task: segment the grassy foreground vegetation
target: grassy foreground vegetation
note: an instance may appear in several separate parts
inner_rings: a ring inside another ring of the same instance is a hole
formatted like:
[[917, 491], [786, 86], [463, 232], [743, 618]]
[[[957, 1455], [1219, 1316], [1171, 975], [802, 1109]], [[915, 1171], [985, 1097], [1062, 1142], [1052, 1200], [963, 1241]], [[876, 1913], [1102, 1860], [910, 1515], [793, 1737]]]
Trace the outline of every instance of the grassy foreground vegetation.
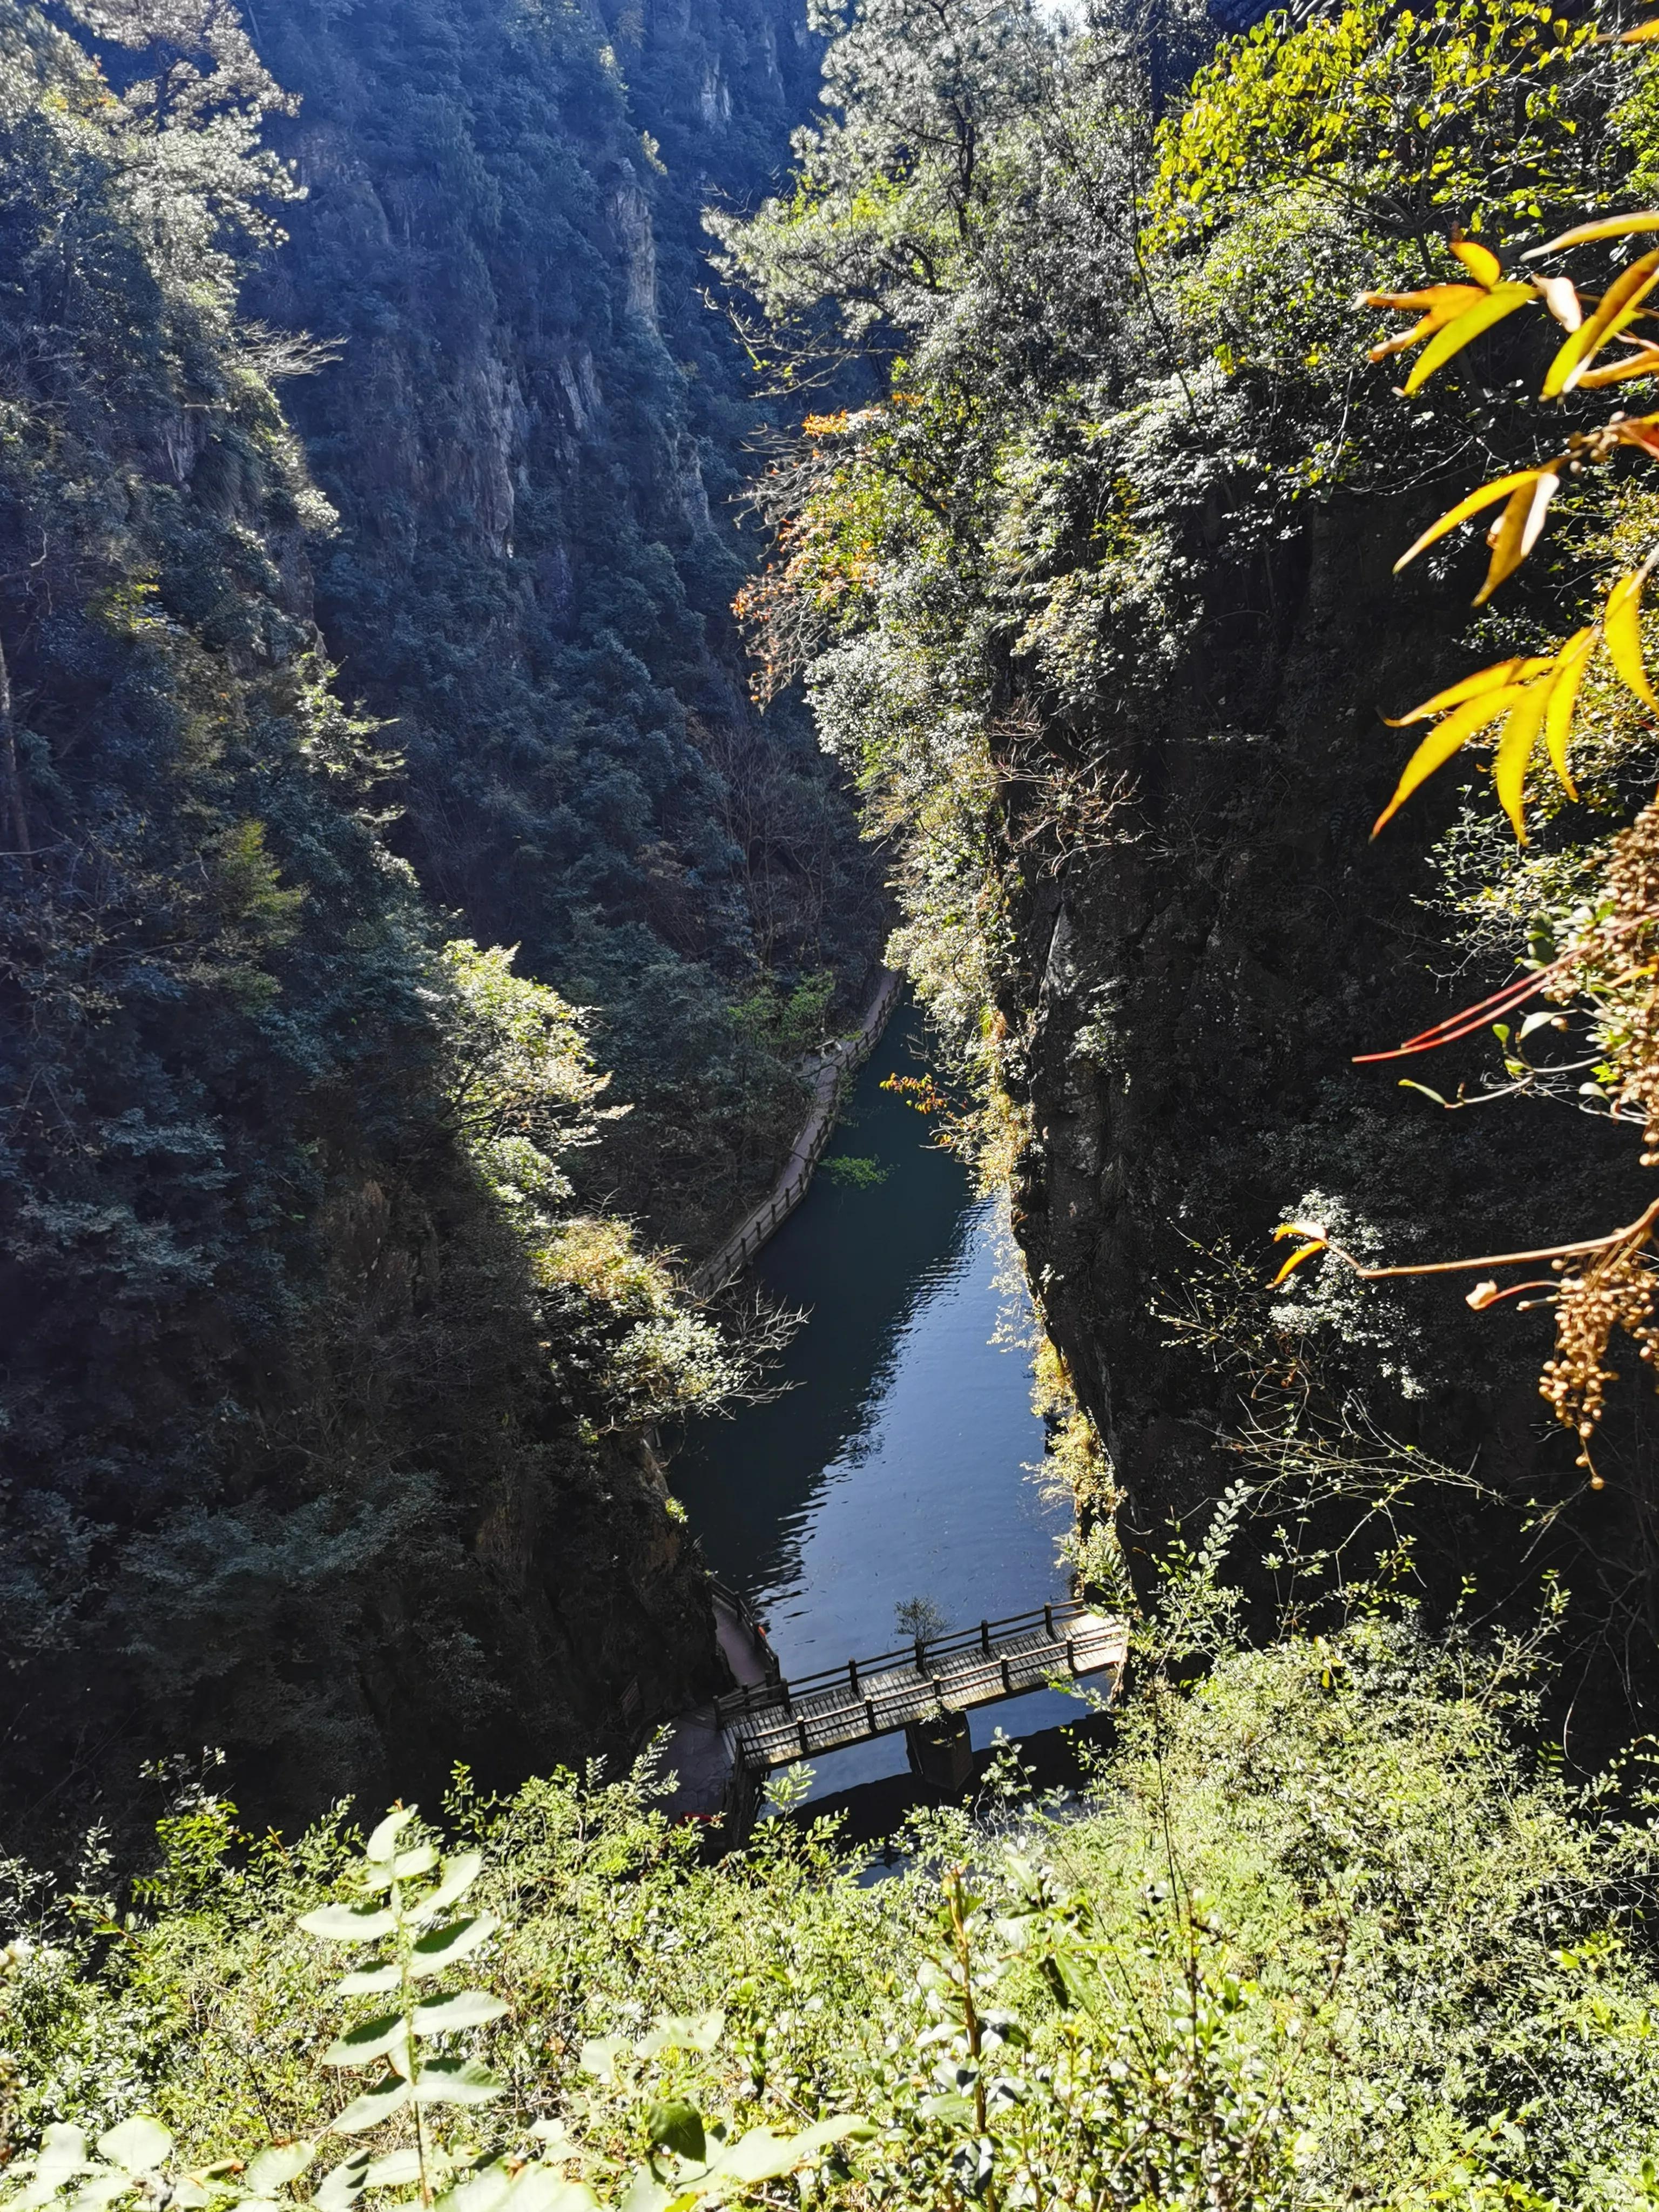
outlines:
[[[1551, 1638], [1428, 1631], [1404, 1603], [1359, 1592], [1330, 1626], [1249, 1648], [1219, 1575], [1230, 1521], [1194, 1555], [1177, 1553], [1118, 1733], [1080, 1803], [1032, 1803], [1008, 1761], [977, 1808], [920, 1816], [885, 1881], [825, 1829], [779, 1819], [717, 1866], [662, 1814], [650, 1773], [556, 1772], [489, 1797], [460, 1770], [444, 1803], [361, 1832], [349, 1802], [295, 1839], [246, 1830], [211, 1777], [164, 1771], [155, 1861], [136, 1877], [97, 1832], [64, 1878], [0, 1869], [0, 2208], [444, 2205], [446, 2212], [690, 2212], [705, 2203], [943, 2207], [1635, 2206], [1659, 2197], [1652, 1799], [1635, 1756], [1586, 1787], [1541, 1738]], [[1358, 289], [1437, 273], [1449, 223], [1479, 217], [1506, 253], [1571, 212], [1647, 189], [1649, 64], [1521, 0], [1438, 6], [1425, 35], [1373, 0], [1233, 47], [1184, 106], [1164, 103], [1196, 52], [1149, 50], [1103, 22], [1067, 45], [1021, 9], [968, 0], [936, 38], [904, 0], [866, 7], [830, 61], [838, 120], [805, 143], [804, 187], [727, 246], [783, 325], [836, 315], [887, 396], [862, 411], [817, 417], [777, 486], [781, 561], [749, 599], [777, 683], [800, 673], [883, 826], [902, 839], [908, 952], [1016, 1148], [1018, 1037], [1002, 1014], [1027, 890], [1109, 867], [1129, 798], [1109, 744], [1123, 715], [1152, 719], [1182, 653], [1212, 623], [1217, 573], [1274, 580], [1269, 547], [1302, 503], [1452, 472], [1471, 439], [1501, 451], [1524, 434], [1508, 356], [1470, 354], [1443, 412], [1401, 428], [1385, 372], [1358, 390]], [[299, 896], [301, 827], [338, 837], [424, 1023], [420, 1115], [520, 1273], [520, 1320], [542, 1330], [570, 1447], [737, 1386], [721, 1344], [616, 1220], [580, 1212], [568, 1155], [603, 1135], [605, 1092], [578, 1011], [482, 939], [427, 943], [367, 822], [324, 809], [309, 777], [325, 721], [281, 756], [285, 805], [241, 812], [258, 765], [226, 753], [222, 860], [243, 1013], [235, 1069], [262, 1066], [291, 932], [320, 966], [331, 915]], [[410, 1741], [434, 1731], [413, 1697], [460, 1674], [462, 1632], [369, 1553], [342, 1599], [306, 1555], [298, 1493], [292, 1587], [329, 1636], [295, 1647], [307, 1681], [386, 1658], [380, 1604], [397, 1594], [420, 1647], [381, 1694]], [[1534, 822], [1546, 879], [1504, 848], [1481, 878], [1489, 927], [1565, 929], [1561, 884], [1601, 881], [1647, 738], [1618, 720], [1597, 817]], [[130, 148], [73, 52], [9, 49], [10, 96], [47, 181], [82, 173], [56, 120], [73, 106], [118, 184]], [[1116, 1474], [1056, 1378], [1056, 1462], [1085, 1504], [1079, 1570], [1109, 1583]], [[133, 787], [201, 803], [181, 677]], [[775, 1043], [815, 1018], [810, 981], [745, 1001], [751, 1030]], [[22, 774], [9, 770], [25, 888], [51, 881]], [[1113, 1003], [1103, 994], [1078, 1032], [1079, 1060], [1115, 1068]], [[195, 662], [131, 620], [116, 672]], [[191, 1656], [158, 1629], [174, 1668], [206, 1670], [228, 1648], [216, 1613]], [[120, 1592], [82, 1639], [101, 1662], [140, 1603]], [[158, 337], [196, 328], [148, 260]], [[132, 1017], [148, 1072], [173, 1037], [167, 1012]], [[1554, 622], [1571, 574], [1536, 565], [1537, 621]], [[276, 1641], [241, 1595], [236, 1651]], [[419, 1468], [376, 1446], [405, 1510]], [[1632, 526], [1612, 495], [1583, 531]], [[315, 1718], [293, 1757], [325, 1773]], [[250, 1662], [242, 1705], [274, 1702]], [[70, 1556], [43, 1517], [40, 1557]]]
[[[1176, 1588], [1163, 1640], [1213, 1644], [1203, 1679], [1178, 1684], [1152, 1650], [1083, 1802], [1065, 1807], [1024, 1799], [1011, 1759], [977, 1808], [916, 1815], [901, 1872], [874, 1882], [826, 1825], [764, 1822], [750, 1847], [711, 1867], [653, 1806], [650, 1780], [560, 1773], [487, 1801], [459, 1774], [441, 1814], [374, 1838], [379, 1887], [346, 1804], [295, 1842], [242, 1834], [227, 1799], [194, 1783], [160, 1822], [154, 1872], [114, 1896], [96, 1850], [65, 1887], [9, 1869], [16, 1938], [0, 1960], [5, 2134], [15, 2152], [54, 2124], [97, 2132], [149, 2113], [148, 2203], [430, 2201], [463, 2211], [520, 2197], [564, 2207], [619, 2200], [636, 2212], [731, 2200], [925, 2206], [1627, 2205], [1652, 2202], [1659, 2087], [1649, 1802], [1627, 1771], [1579, 1795], [1535, 1745], [1535, 1702], [1550, 1633], [1494, 1644], [1462, 1632], [1431, 1640], [1406, 1608], [1366, 1604], [1331, 1632], [1249, 1650], [1230, 1638], [1211, 1547]], [[396, 2033], [382, 2016], [397, 1966], [337, 1993], [342, 1965], [380, 1966], [382, 1946], [339, 1942], [340, 1905], [401, 1898], [407, 1916], [435, 1873], [445, 1919], [424, 1913], [437, 1963], [415, 1989], [455, 2030], [425, 2033], [423, 2065], [458, 2090], [401, 2104]], [[4, 2202], [108, 2203], [134, 2193], [118, 2169], [88, 2183], [47, 2169]], [[456, 1959], [473, 1994], [451, 1995]]]

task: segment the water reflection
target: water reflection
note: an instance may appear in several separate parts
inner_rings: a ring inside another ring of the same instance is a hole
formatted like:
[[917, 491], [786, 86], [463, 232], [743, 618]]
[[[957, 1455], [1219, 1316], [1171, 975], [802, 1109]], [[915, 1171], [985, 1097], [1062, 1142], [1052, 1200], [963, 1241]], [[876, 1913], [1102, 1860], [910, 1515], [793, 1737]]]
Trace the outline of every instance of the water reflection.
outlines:
[[[787, 1395], [693, 1434], [672, 1474], [714, 1571], [742, 1589], [766, 1618], [787, 1674], [802, 1674], [894, 1646], [896, 1607], [924, 1597], [955, 1627], [1024, 1609], [1065, 1591], [1054, 1546], [1069, 1517], [1064, 1506], [1043, 1500], [1024, 1471], [1042, 1455], [1042, 1426], [1030, 1413], [1028, 1357], [991, 1342], [1010, 1300], [1000, 1206], [975, 1199], [960, 1164], [929, 1146], [926, 1123], [879, 1085], [884, 1074], [916, 1068], [921, 1024], [900, 1016], [862, 1073], [849, 1118], [830, 1152], [877, 1162], [885, 1179], [864, 1188], [820, 1172], [805, 1202], [764, 1252], [758, 1274], [768, 1289], [812, 1314], [787, 1357]], [[817, 1794], [903, 1769], [902, 1737], [817, 1761]], [[1012, 1734], [1076, 1717], [1076, 1705], [1049, 1692], [975, 1717], [975, 1742], [987, 1742], [999, 1721]]]

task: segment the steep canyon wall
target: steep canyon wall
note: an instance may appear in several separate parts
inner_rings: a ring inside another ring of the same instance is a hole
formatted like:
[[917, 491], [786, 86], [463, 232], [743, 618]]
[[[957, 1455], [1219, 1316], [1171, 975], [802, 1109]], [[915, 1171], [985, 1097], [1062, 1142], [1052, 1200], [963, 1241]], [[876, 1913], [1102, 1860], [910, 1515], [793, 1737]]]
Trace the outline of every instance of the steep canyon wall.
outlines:
[[[1228, 563], [1201, 509], [1189, 515], [1190, 555], [1205, 583], [1189, 644], [1152, 708], [1050, 726], [1044, 741], [1124, 793], [1107, 840], [1091, 852], [1009, 860], [1018, 924], [1018, 977], [1004, 1000], [1009, 1074], [1032, 1120], [1015, 1181], [1015, 1224], [1044, 1316], [1127, 1486], [1126, 1534], [1143, 1568], [1179, 1517], [1245, 1470], [1231, 1447], [1249, 1430], [1273, 1432], [1292, 1408], [1286, 1349], [1298, 1341], [1322, 1377], [1328, 1413], [1352, 1393], [1351, 1414], [1520, 1500], [1577, 1493], [1578, 1535], [1591, 1552], [1621, 1553], [1621, 1506], [1589, 1495], [1536, 1386], [1553, 1336], [1548, 1315], [1473, 1314], [1462, 1298], [1474, 1278], [1360, 1289], [1333, 1267], [1268, 1294], [1274, 1224], [1298, 1206], [1348, 1231], [1369, 1257], [1406, 1262], [1543, 1245], [1639, 1212], [1641, 1179], [1628, 1142], [1560, 1105], [1496, 1104], [1449, 1115], [1398, 1082], [1404, 1072], [1450, 1096], [1491, 1062], [1490, 1037], [1418, 1063], [1354, 1066], [1352, 1055], [1392, 1047], [1503, 980], [1453, 951], [1426, 853], [1457, 807], [1451, 792], [1430, 793], [1373, 844], [1367, 833], [1398, 775], [1401, 741], [1378, 719], [1422, 689], [1422, 671], [1452, 664], [1458, 606], [1438, 584], [1389, 572], [1424, 518], [1412, 500], [1369, 497], [1313, 509], [1252, 563]], [[1466, 1568], [1501, 1583], [1519, 1548], [1451, 1492], [1433, 1500], [1433, 1574], [1449, 1589]], [[1652, 1449], [1647, 1406], [1632, 1391], [1604, 1447], [1610, 1472]], [[1011, 819], [1018, 842], [1019, 785], [1010, 781]]]
[[668, 4], [561, 9], [503, 0], [403, 0], [391, 9], [270, 0], [258, 12], [266, 60], [303, 104], [276, 137], [308, 194], [289, 215], [292, 245], [268, 260], [258, 301], [268, 321], [339, 340], [337, 361], [287, 387], [293, 417], [341, 526], [316, 555], [319, 618], [345, 690], [385, 717], [406, 769], [404, 820], [392, 833], [434, 900], [459, 908], [477, 937], [520, 945], [523, 966], [605, 1015], [600, 1050], [635, 1112], [609, 1133], [589, 1180], [673, 1241], [704, 1249], [765, 1182], [800, 1100], [787, 1068], [757, 1048], [726, 1016], [760, 969], [789, 980], [827, 963], [849, 1006], [860, 1002], [882, 933], [879, 879], [857, 841], [851, 811], [799, 710], [758, 719], [728, 608], [753, 553], [739, 501], [766, 419], [728, 319], [708, 298], [702, 206], [755, 201], [787, 166], [788, 127], [811, 103], [820, 49], [795, 9], [768, 0], [668, 0]]
[[[0, 1563], [9, 1669], [3, 1817], [35, 1839], [139, 1807], [144, 1761], [221, 1746], [247, 1814], [294, 1821], [343, 1794], [434, 1793], [458, 1757], [495, 1779], [636, 1744], [643, 1726], [706, 1693], [718, 1673], [706, 1587], [636, 1422], [593, 1382], [646, 1300], [614, 1226], [592, 1231], [589, 1276], [549, 1285], [461, 1138], [441, 939], [462, 931], [521, 945], [519, 966], [595, 1008], [593, 1048], [631, 1107], [579, 1161], [590, 1188], [692, 1243], [715, 1232], [788, 1137], [800, 1088], [782, 1058], [732, 1010], [761, 978], [828, 967], [855, 994], [879, 939], [880, 903], [847, 806], [799, 719], [754, 721], [725, 611], [747, 555], [729, 510], [754, 417], [735, 341], [701, 299], [700, 201], [770, 172], [814, 57], [793, 13], [710, 0], [617, 19], [503, 0], [263, 1], [246, 48], [228, 16], [117, 7], [48, 11], [0, 4], [0, 791], [7, 826], [0, 858]], [[307, 198], [283, 200], [255, 130], [291, 159]], [[288, 112], [261, 63], [303, 96]]]

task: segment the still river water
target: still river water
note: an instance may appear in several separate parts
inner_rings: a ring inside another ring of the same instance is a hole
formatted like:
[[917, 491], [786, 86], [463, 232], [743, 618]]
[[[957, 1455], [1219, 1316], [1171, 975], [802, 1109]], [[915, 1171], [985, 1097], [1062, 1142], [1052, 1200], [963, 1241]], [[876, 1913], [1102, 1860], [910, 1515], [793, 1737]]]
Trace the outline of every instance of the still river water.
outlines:
[[[755, 1273], [767, 1291], [811, 1314], [784, 1358], [787, 1395], [727, 1421], [700, 1425], [675, 1459], [671, 1478], [714, 1572], [744, 1593], [764, 1620], [787, 1676], [801, 1675], [887, 1650], [904, 1641], [894, 1609], [916, 1597], [930, 1600], [953, 1629], [1029, 1609], [1066, 1591], [1055, 1550], [1070, 1509], [1042, 1499], [1028, 1471], [1042, 1455], [1042, 1426], [1030, 1412], [1029, 1350], [992, 1341], [1030, 1335], [1030, 1306], [1006, 1279], [1012, 1274], [1000, 1201], [976, 1200], [958, 1163], [930, 1146], [924, 1119], [879, 1085], [888, 1073], [921, 1072], [921, 1019], [902, 1007], [864, 1069], [830, 1154], [876, 1159], [887, 1173], [878, 1187], [854, 1188], [821, 1170], [804, 1202], [762, 1254]], [[817, 1760], [815, 1796], [905, 1770], [903, 1738], [898, 1735]], [[1017, 1735], [1079, 1717], [1076, 1703], [1047, 1690], [972, 1717], [975, 1743], [982, 1747], [998, 1724]]]

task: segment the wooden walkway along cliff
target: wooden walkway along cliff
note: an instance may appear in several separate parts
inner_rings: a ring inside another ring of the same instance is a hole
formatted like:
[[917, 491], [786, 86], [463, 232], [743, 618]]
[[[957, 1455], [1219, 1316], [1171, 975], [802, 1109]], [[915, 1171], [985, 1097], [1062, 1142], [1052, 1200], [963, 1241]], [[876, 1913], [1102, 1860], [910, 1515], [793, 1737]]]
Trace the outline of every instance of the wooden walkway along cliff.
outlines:
[[750, 1211], [716, 1251], [690, 1274], [687, 1286], [699, 1297], [710, 1297], [744, 1271], [760, 1249], [800, 1202], [842, 1110], [851, 1079], [881, 1035], [902, 990], [902, 978], [884, 969], [876, 993], [852, 1037], [840, 1040], [825, 1056], [815, 1078], [813, 1107], [771, 1192]]

